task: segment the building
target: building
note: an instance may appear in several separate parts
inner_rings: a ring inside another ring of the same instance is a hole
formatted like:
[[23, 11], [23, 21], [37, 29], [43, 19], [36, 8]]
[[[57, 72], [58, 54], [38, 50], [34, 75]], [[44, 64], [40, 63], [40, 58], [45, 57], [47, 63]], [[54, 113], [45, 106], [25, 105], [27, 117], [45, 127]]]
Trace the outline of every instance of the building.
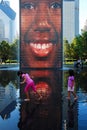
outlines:
[[86, 18], [85, 24], [82, 30], [85, 31], [87, 31], [87, 20]]
[[16, 17], [16, 13], [10, 6], [10, 5], [9, 1], [7, 1], [1, 0], [0, 5], [0, 43], [3, 39], [4, 40], [10, 43], [13, 41], [16, 36], [15, 24], [16, 20], [15, 21]]
[[73, 38], [79, 34], [79, 0], [63, 0], [63, 39], [64, 39], [68, 40], [69, 44], [73, 39]]

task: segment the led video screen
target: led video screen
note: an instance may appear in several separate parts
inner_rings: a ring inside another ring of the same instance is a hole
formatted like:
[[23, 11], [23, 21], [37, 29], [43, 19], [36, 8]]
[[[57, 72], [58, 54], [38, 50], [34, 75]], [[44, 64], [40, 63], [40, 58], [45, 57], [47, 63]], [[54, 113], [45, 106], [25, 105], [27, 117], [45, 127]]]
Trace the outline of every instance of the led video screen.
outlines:
[[20, 64], [21, 68], [56, 68], [54, 67], [61, 68], [62, 66], [62, 0], [20, 0], [20, 41], [20, 48], [21, 46], [20, 53]]

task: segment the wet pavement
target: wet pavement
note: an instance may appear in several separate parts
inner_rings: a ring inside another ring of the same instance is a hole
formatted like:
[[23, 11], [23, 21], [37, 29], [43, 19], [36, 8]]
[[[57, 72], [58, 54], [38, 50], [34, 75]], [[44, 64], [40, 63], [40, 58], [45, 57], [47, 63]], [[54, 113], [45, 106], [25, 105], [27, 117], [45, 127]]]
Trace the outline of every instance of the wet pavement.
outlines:
[[26, 70], [25, 72], [29, 73], [35, 82], [37, 90], [42, 96], [42, 100], [38, 100], [38, 96], [31, 90], [29, 92], [30, 97], [30, 101], [26, 102], [21, 99], [25, 99], [24, 89], [24, 85], [20, 86], [19, 79], [17, 75], [18, 68], [15, 69], [7, 70], [9, 69], [0, 70], [0, 130], [51, 130], [87, 130], [87, 116], [86, 118], [87, 112], [87, 72], [86, 68], [82, 70], [75, 70], [75, 77], [76, 81], [75, 88], [76, 93], [78, 96], [78, 100], [74, 102], [73, 96], [72, 96], [70, 101], [67, 100], [67, 85], [68, 69], [70, 68], [65, 68], [62, 70]]

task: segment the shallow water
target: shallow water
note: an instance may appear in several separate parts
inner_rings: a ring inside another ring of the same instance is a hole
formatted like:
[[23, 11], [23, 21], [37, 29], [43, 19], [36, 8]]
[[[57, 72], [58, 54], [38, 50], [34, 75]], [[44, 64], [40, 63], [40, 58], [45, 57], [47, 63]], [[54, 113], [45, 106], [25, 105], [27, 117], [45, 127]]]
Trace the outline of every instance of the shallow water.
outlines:
[[0, 70], [0, 130], [10, 130], [8, 129], [15, 130], [43, 130], [83, 130], [81, 129], [87, 130], [87, 116], [86, 118], [87, 112], [87, 74], [86, 70], [75, 70], [75, 77], [76, 81], [75, 90], [78, 96], [78, 99], [75, 103], [72, 95], [70, 103], [66, 98], [67, 96], [67, 83], [68, 69], [63, 70], [59, 71], [57, 70], [53, 71], [49, 70], [29, 70], [25, 71], [28, 72], [35, 82], [37, 89], [38, 92], [41, 93], [42, 97], [43, 97], [41, 101], [38, 100], [38, 97], [31, 89], [29, 93], [30, 95], [30, 102], [25, 102], [20, 99], [25, 98], [24, 89], [24, 85], [20, 86], [19, 82], [19, 78], [17, 76], [17, 69], [16, 71], [12, 70]]

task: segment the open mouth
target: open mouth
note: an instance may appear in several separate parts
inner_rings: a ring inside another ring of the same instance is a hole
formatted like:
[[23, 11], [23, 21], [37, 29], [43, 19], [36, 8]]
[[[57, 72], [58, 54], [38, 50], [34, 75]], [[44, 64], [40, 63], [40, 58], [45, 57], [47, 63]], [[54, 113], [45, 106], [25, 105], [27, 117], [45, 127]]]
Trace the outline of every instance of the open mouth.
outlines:
[[53, 45], [51, 42], [47, 43], [32, 43], [34, 42], [30, 43], [30, 46], [34, 54], [39, 57], [45, 57], [46, 56], [52, 51]]
[[41, 82], [36, 83], [36, 87], [37, 91], [43, 95], [43, 98], [48, 98], [50, 95], [52, 91], [50, 86], [48, 85], [49, 84], [43, 81], [39, 81]]

